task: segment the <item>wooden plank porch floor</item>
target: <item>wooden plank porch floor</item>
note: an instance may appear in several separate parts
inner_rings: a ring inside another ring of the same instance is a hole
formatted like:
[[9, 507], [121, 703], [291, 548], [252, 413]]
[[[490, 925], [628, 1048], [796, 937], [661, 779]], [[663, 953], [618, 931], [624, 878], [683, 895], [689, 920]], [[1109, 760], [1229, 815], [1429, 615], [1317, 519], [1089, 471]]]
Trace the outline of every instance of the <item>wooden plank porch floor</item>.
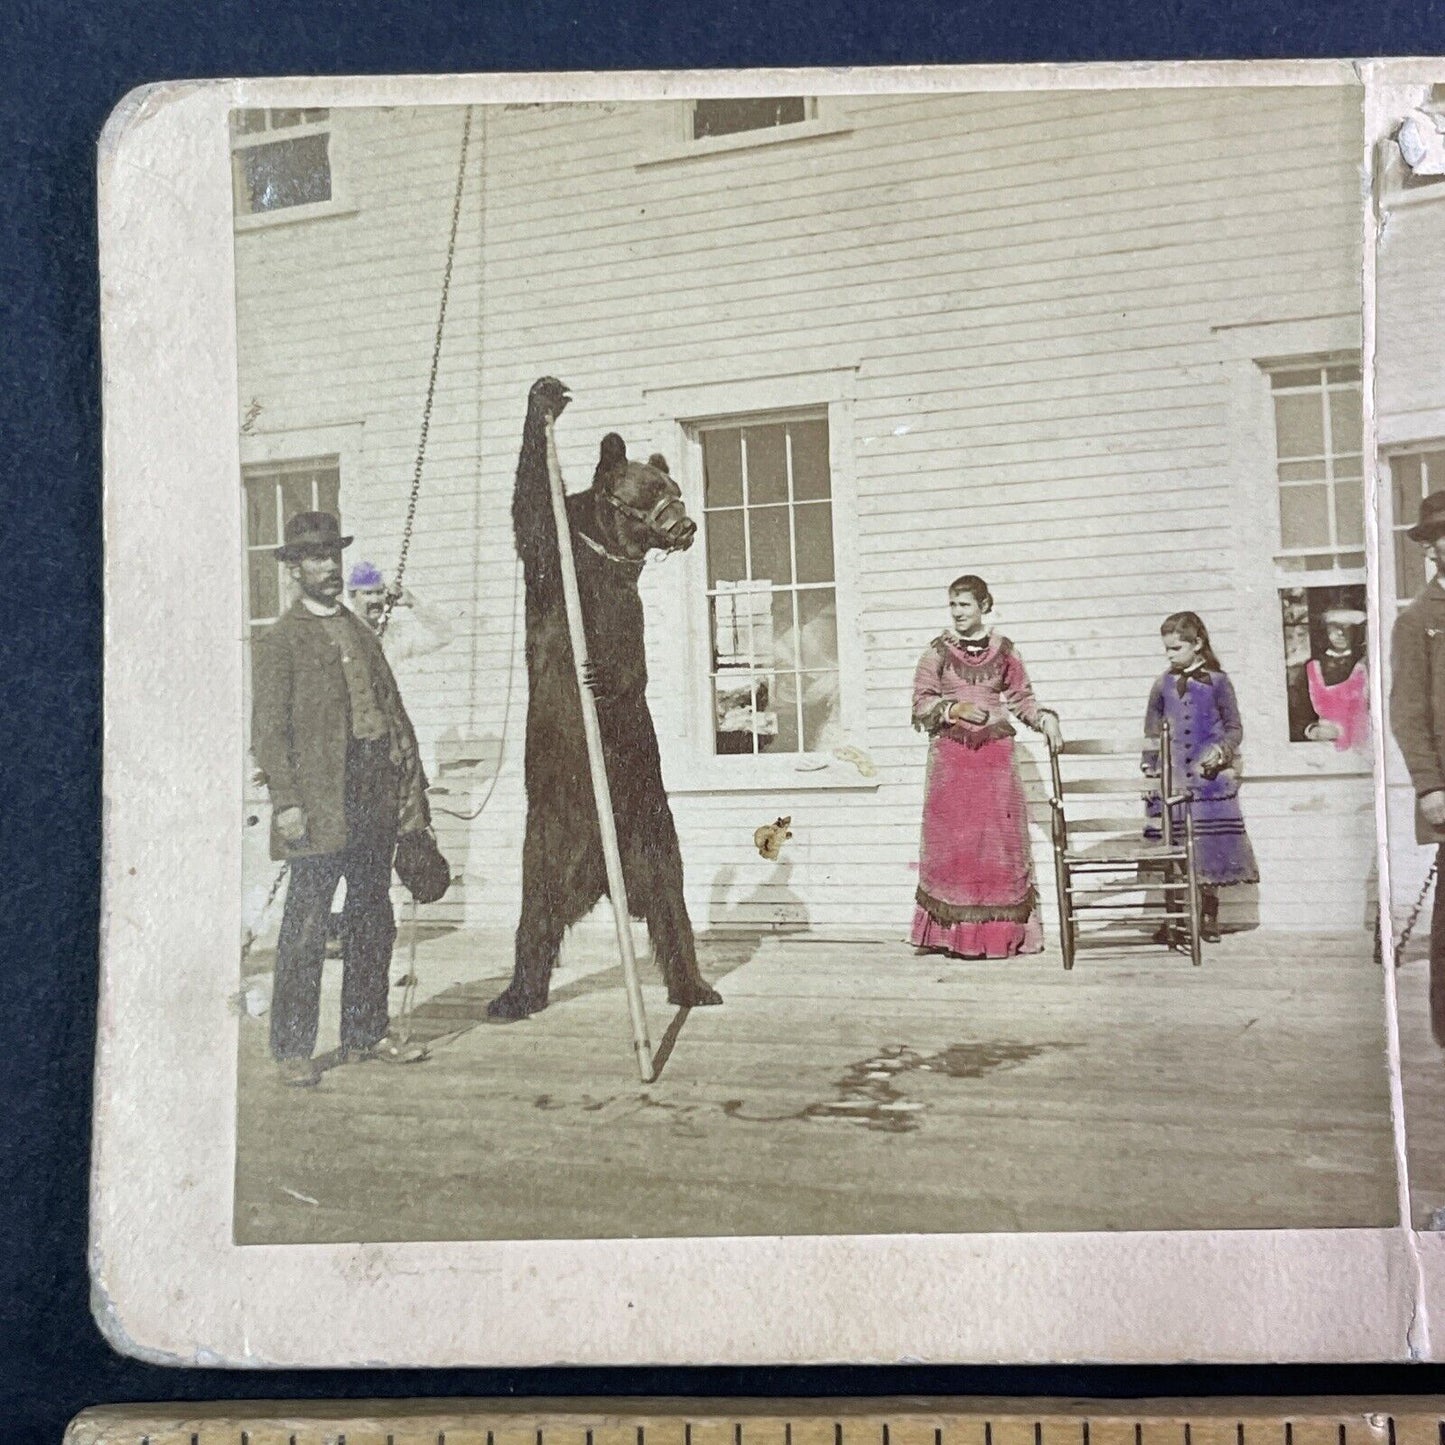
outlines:
[[[431, 1059], [405, 1068], [373, 1063], [331, 1068], [314, 1091], [283, 1088], [265, 1052], [265, 1015], [242, 1018], [235, 1236], [242, 1243], [807, 1233], [1385, 1226], [1397, 1223], [1380, 977], [1366, 935], [1237, 934], [1208, 950], [1203, 968], [1152, 946], [1086, 954], [1068, 975], [1054, 953], [993, 965], [915, 956], [907, 945], [779, 939], [703, 939], [703, 967], [727, 1003], [678, 1016], [644, 964], [649, 1023], [666, 1060], [658, 1083], [637, 1083], [618, 971], [601, 946], [571, 947], [547, 1012], [515, 1025], [490, 1024], [483, 1011], [510, 971], [510, 937], [457, 932], [421, 944], [418, 1034], [435, 1040]], [[337, 965], [329, 963], [321, 1049], [335, 1043]]]

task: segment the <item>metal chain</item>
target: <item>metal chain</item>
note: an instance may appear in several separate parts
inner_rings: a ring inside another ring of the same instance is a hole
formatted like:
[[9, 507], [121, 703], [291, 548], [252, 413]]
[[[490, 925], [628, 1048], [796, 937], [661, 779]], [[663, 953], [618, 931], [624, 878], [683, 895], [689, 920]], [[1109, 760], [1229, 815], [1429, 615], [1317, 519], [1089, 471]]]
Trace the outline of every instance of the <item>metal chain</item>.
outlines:
[[473, 114], [473, 108], [469, 105], [466, 110], [438, 313], [418, 445], [398, 561], [377, 632], [378, 637], [384, 637], [392, 611], [401, 593], [415, 523], [436, 389], [457, 243]]
[[1393, 958], [1394, 966], [1398, 969], [1401, 965], [1404, 950], [1410, 939], [1418, 922], [1426, 899], [1436, 881], [1438, 869], [1438, 858], [1432, 864], [1416, 899], [1396, 940]]

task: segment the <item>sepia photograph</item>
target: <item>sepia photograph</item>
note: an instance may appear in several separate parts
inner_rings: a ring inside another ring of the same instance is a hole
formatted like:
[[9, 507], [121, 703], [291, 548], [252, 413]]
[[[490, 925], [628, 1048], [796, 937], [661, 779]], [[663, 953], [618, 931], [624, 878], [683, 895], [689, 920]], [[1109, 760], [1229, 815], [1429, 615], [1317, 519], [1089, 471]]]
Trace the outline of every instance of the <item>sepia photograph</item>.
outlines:
[[142, 88], [117, 109], [100, 147], [106, 433], [106, 868], [91, 1211], [94, 1318], [118, 1350], [153, 1360], [241, 1367], [1428, 1359], [1432, 1270], [1429, 1190], [1432, 1069], [1424, 888], [1432, 852], [1395, 828], [1422, 745], [1396, 754], [1387, 615], [1427, 585], [1429, 428], [1388, 432], [1421, 502], [1392, 532], [1378, 501], [1386, 355], [1385, 257], [1372, 214], [1398, 121], [1370, 65], [1257, 65], [254, 79]]
[[[1346, 84], [919, 93], [768, 93], [660, 100], [231, 110], [241, 556], [224, 565], [244, 599], [245, 761], [234, 1238], [239, 1245], [492, 1239], [1384, 1227], [1397, 1219], [1375, 852], [1361, 358], [1362, 88]], [[1395, 488], [1423, 477], [1436, 458], [1412, 440]]]

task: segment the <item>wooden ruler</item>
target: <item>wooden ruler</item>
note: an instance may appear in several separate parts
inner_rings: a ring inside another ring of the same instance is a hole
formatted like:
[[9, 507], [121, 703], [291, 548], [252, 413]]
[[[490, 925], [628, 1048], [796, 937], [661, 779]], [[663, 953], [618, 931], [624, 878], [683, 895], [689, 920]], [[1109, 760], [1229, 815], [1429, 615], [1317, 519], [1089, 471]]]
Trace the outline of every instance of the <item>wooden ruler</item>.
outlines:
[[90, 1409], [73, 1420], [66, 1445], [1445, 1445], [1445, 1397], [1353, 1398], [1078, 1401], [965, 1398], [890, 1400], [702, 1400], [434, 1401], [174, 1404]]

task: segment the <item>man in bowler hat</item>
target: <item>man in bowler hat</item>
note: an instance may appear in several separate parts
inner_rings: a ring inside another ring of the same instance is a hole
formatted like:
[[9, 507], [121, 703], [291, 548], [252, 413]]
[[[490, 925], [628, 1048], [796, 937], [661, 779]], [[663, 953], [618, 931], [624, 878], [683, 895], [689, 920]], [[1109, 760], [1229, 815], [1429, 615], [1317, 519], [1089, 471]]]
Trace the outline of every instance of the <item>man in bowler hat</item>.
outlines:
[[1432, 1031], [1436, 1042], [1445, 1049], [1445, 495], [1445, 491], [1424, 498], [1418, 522], [1406, 535], [1424, 545], [1435, 566], [1435, 575], [1398, 616], [1392, 634], [1391, 726], [1410, 773], [1416, 796], [1416, 842], [1435, 846], [1442, 873], [1436, 887], [1431, 924], [1430, 965], [1430, 1004]]
[[270, 1021], [270, 1048], [286, 1083], [301, 1087], [318, 1083], [320, 1072], [314, 1059], [328, 914], [339, 879], [346, 879], [340, 1038], [342, 1061], [416, 1062], [426, 1054], [391, 1035], [388, 1005], [389, 971], [396, 930], [389, 892], [397, 834], [430, 826], [425, 783], [414, 733], [389, 666], [373, 630], [342, 605], [342, 549], [351, 542], [330, 512], [308, 512], [290, 518], [276, 557], [287, 566], [299, 594], [291, 607], [256, 639], [253, 657], [253, 754], [269, 789], [272, 807], [271, 856], [288, 863], [290, 876], [279, 935]]

